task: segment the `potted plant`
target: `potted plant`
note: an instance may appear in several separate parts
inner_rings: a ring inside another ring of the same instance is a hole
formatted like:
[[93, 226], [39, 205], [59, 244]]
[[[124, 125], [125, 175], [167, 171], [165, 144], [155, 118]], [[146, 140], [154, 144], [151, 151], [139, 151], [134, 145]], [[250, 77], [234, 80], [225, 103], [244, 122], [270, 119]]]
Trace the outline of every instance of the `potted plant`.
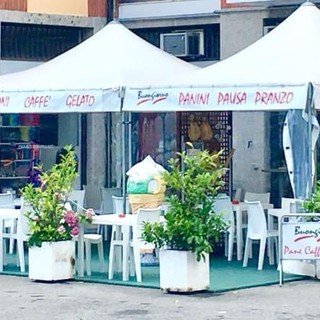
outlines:
[[188, 152], [177, 153], [178, 157], [169, 160], [170, 171], [164, 173], [163, 178], [171, 195], [167, 199], [170, 205], [163, 222], [149, 223], [144, 223], [142, 236], [144, 240], [160, 248], [159, 256], [160, 268], [160, 288], [169, 292], [185, 292], [206, 290], [209, 286], [209, 255], [213, 250], [215, 241], [219, 238], [222, 232], [226, 231], [227, 226], [221, 214], [213, 212], [214, 198], [224, 183], [222, 178], [225, 170], [220, 163], [221, 152], [210, 154], [207, 150], [195, 152], [193, 148]]
[[315, 189], [310, 198], [303, 201], [302, 205], [304, 209], [307, 213], [320, 213], [320, 180], [318, 180], [316, 184], [316, 185]]
[[71, 205], [66, 205], [68, 201], [68, 195], [73, 187], [73, 182], [76, 176], [76, 161], [74, 148], [71, 146], [65, 146], [66, 154], [61, 156], [59, 163], [53, 165], [50, 170], [43, 172], [41, 166], [36, 167], [39, 173], [39, 187], [32, 182], [21, 189], [21, 194], [30, 209], [26, 211], [26, 215], [29, 228], [29, 237], [27, 243], [29, 247], [29, 278], [36, 280], [52, 281], [69, 279], [73, 277], [74, 273], [75, 255], [75, 243], [72, 238], [79, 234], [79, 223], [86, 221], [90, 222], [94, 213], [91, 208], [80, 214], [73, 211]]

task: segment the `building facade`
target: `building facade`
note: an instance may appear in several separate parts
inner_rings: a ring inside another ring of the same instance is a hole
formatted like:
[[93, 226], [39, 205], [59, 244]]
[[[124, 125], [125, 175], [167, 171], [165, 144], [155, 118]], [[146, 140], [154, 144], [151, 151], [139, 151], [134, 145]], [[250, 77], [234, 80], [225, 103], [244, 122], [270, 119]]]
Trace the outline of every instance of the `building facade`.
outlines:
[[[102, 28], [106, 22], [116, 18], [134, 32], [151, 43], [184, 60], [203, 67], [229, 57], [252, 43], [271, 30], [295, 10], [303, 1], [294, 0], [282, 1], [200, 0], [177, 0], [173, 1], [159, 0], [14, 0], [8, 1], [2, 0], [0, 4], [1, 39], [1, 53], [0, 70], [1, 74], [22, 70], [42, 63], [71, 48]], [[279, 168], [285, 165], [282, 152], [281, 139], [281, 127], [284, 117], [284, 113], [258, 112], [210, 112], [189, 114], [170, 114], [160, 113], [132, 115], [132, 162], [140, 161], [147, 154], [153, 155], [156, 160], [162, 164], [178, 150], [183, 149], [185, 142], [194, 138], [189, 129], [191, 125], [205, 131], [202, 137], [193, 140], [198, 148], [207, 148], [211, 150], [226, 149], [225, 160], [230, 156], [234, 147], [232, 174], [228, 178], [228, 188], [242, 188], [249, 191], [263, 192], [278, 189], [277, 196], [282, 192], [280, 182], [283, 178], [280, 173], [271, 173], [270, 169]], [[55, 147], [69, 143], [75, 143], [81, 156], [82, 166], [82, 183], [93, 183], [102, 186], [119, 186], [121, 169], [120, 142], [121, 125], [117, 114], [90, 114], [86, 115], [57, 115], [45, 121], [55, 123]], [[44, 158], [52, 158], [53, 154], [47, 154], [43, 151]]]

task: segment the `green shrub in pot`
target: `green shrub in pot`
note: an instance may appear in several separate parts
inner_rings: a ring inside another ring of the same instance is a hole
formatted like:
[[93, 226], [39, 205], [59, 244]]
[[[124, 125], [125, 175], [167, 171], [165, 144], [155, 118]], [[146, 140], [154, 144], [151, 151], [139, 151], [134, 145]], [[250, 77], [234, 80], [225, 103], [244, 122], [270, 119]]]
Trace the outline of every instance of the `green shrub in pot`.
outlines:
[[145, 241], [152, 243], [158, 248], [178, 250], [187, 250], [195, 253], [198, 261], [205, 257], [205, 254], [213, 252], [215, 241], [220, 238], [221, 233], [225, 232], [228, 227], [221, 214], [213, 212], [213, 205], [215, 197], [224, 184], [223, 177], [225, 169], [220, 162], [221, 152], [211, 154], [206, 150], [195, 152], [196, 150], [190, 148], [190, 152], [177, 153], [177, 157], [169, 160], [169, 171], [164, 173], [163, 177], [170, 194], [167, 198], [169, 205], [169, 211], [164, 215], [165, 222], [150, 223], [146, 222], [143, 227], [143, 232], [142, 236]]

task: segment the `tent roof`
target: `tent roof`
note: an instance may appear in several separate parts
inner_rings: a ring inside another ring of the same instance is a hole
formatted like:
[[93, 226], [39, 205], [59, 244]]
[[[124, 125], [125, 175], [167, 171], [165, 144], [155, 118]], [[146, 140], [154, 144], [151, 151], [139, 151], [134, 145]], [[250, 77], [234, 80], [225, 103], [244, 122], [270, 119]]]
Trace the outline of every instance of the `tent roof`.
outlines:
[[320, 35], [320, 11], [312, 2], [306, 2], [300, 6], [297, 10], [278, 26], [270, 32], [248, 47], [233, 56], [218, 63], [202, 69], [196, 72], [188, 79], [188, 83], [195, 85], [265, 85], [291, 84], [295, 85], [304, 84], [309, 82], [320, 83], [320, 70], [319, 66], [320, 48], [319, 33]]
[[[119, 87], [149, 83], [158, 84], [165, 83], [170, 79], [175, 79], [179, 76], [183, 77], [198, 68], [191, 64], [183, 61], [159, 49], [136, 35], [118, 22], [111, 22], [101, 30], [82, 43], [46, 63], [25, 71], [0, 76], [0, 106], [5, 106], [6, 100], [10, 106], [15, 100], [15, 110], [1, 109], [5, 112], [26, 112], [21, 110], [26, 100], [30, 95], [34, 97], [39, 95], [47, 97], [47, 102], [46, 112], [70, 112], [111, 111], [120, 110], [120, 102], [117, 91]], [[72, 103], [77, 106], [77, 110], [66, 109], [67, 99], [70, 94], [73, 98]], [[85, 109], [85, 98], [89, 95], [93, 95], [94, 106]], [[40, 107], [36, 110], [41, 112]], [[18, 102], [18, 95], [21, 99]]]
[[[313, 83], [316, 91], [320, 89], [320, 70], [319, 66], [320, 48], [319, 36], [320, 32], [320, 10], [312, 3], [306, 2], [277, 27], [269, 33], [238, 53], [222, 61], [196, 71], [185, 77], [181, 77], [178, 81], [173, 80], [162, 87], [162, 91], [166, 90], [166, 101], [157, 106], [167, 111], [190, 110], [275, 110], [304, 109], [307, 99], [308, 84]], [[125, 110], [134, 110], [132, 106], [135, 101], [139, 102], [136, 87], [131, 90], [127, 90], [127, 103]], [[148, 87], [145, 87], [140, 96], [148, 96]]]

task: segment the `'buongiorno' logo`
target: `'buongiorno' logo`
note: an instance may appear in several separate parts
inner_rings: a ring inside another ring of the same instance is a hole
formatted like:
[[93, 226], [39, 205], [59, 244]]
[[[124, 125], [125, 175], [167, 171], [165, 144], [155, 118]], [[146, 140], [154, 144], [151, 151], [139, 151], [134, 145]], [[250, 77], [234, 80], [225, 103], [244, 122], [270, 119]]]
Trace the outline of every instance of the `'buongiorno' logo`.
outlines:
[[320, 228], [318, 229], [307, 229], [309, 228], [304, 229], [299, 226], [296, 226], [295, 229], [294, 233], [295, 237], [294, 241], [296, 242], [300, 241], [304, 239], [313, 238], [315, 238], [317, 242], [320, 242]]
[[138, 91], [138, 94], [137, 105], [140, 105], [147, 102], [152, 102], [150, 103], [155, 104], [161, 101], [166, 100], [169, 94], [167, 93], [159, 92], [145, 93], [145, 95], [142, 91]]

